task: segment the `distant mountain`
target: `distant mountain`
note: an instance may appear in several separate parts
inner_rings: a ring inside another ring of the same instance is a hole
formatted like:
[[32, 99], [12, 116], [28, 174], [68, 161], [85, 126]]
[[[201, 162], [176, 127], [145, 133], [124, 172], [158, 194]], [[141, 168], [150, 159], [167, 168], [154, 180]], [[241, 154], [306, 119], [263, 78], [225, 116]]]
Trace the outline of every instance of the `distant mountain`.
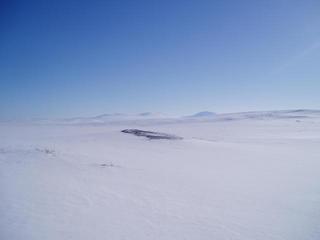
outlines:
[[213, 112], [205, 111], [201, 111], [203, 112], [199, 112], [189, 116], [186, 116], [190, 118], [190, 117], [193, 118], [198, 118], [207, 117], [205, 118], [210, 117], [215, 117], [217, 114]]
[[128, 116], [126, 114], [118, 113], [115, 113], [111, 114], [104, 114], [93, 117], [96, 119], [109, 118], [111, 118], [118, 117], [116, 118], [120, 117], [124, 117]]
[[167, 117], [167, 116], [161, 113], [155, 112], [142, 112], [144, 113], [140, 113], [136, 115], [140, 117], [151, 118], [160, 118]]
[[154, 114], [150, 112], [142, 112], [144, 113], [140, 113], [137, 115], [142, 116], [151, 116]]
[[120, 113], [104, 114], [93, 117], [80, 117], [72, 118], [50, 119], [35, 119], [29, 121], [45, 124], [125, 124], [142, 124], [146, 125], [150, 124], [192, 122], [230, 121], [239, 120], [265, 120], [288, 119], [293, 119], [299, 121], [303, 119], [307, 119], [320, 118], [320, 110], [304, 109], [293, 109], [291, 110], [260, 111], [229, 113], [218, 114], [208, 111], [204, 111], [196, 113], [192, 115], [182, 117], [165, 115], [160, 113], [146, 112], [135, 114], [126, 114]]
[[217, 116], [218, 120], [229, 120], [227, 121], [234, 120], [253, 119], [257, 120], [272, 119], [301, 119], [314, 118], [318, 118], [320, 115], [320, 110], [300, 109], [295, 109], [293, 110], [286, 110], [264, 111], [257, 111], [245, 112], [231, 113], [221, 114]]

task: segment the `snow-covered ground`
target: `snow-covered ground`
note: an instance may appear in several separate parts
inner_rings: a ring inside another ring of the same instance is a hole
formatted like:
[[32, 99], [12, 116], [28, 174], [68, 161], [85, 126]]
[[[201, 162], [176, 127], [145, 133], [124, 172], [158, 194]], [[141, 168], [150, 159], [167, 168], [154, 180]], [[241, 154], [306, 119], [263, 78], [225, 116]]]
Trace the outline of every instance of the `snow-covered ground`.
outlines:
[[[110, 240], [143, 240], [147, 239], [178, 240], [320, 240], [320, 111], [299, 110], [292, 111], [257, 112], [230, 114], [200, 114], [183, 118], [153, 117], [148, 113], [137, 118], [117, 116], [115, 120], [107, 114], [93, 118], [19, 123], [4, 122], [0, 124], [0, 240], [7, 240]], [[120, 132], [131, 128], [160, 132], [182, 136], [182, 140], [153, 140]]]

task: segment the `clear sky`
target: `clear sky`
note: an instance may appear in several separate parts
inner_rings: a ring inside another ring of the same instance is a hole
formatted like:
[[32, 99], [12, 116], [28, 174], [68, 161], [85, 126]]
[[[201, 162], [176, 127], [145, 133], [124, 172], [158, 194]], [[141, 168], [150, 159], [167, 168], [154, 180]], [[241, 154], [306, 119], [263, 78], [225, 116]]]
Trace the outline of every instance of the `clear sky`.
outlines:
[[320, 109], [320, 0], [192, 0], [162, 0], [156, 1], [122, 0], [57, 0], [29, 1], [1, 0], [0, 7], [0, 118], [25, 117], [43, 117], [88, 116], [116, 112], [126, 112], [130, 113], [152, 111], [173, 114], [185, 114], [205, 110], [220, 112], [277, 109], [310, 108]]

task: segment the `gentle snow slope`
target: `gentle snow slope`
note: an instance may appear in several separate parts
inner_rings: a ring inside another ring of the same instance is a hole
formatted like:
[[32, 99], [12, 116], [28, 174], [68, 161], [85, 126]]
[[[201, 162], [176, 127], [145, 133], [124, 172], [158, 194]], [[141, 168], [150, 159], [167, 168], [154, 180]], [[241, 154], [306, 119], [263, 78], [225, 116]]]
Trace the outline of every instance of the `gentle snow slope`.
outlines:
[[[76, 126], [0, 124], [0, 240], [70, 240], [106, 239], [115, 240], [126, 239], [135, 240], [154, 239], [169, 240], [228, 240], [320, 240], [320, 123], [319, 118], [288, 118], [270, 119], [239, 117], [240, 121], [187, 122], [164, 124], [150, 124], [145, 127], [136, 122], [123, 125]], [[128, 127], [173, 134], [184, 137], [184, 140], [150, 140], [120, 132]]]

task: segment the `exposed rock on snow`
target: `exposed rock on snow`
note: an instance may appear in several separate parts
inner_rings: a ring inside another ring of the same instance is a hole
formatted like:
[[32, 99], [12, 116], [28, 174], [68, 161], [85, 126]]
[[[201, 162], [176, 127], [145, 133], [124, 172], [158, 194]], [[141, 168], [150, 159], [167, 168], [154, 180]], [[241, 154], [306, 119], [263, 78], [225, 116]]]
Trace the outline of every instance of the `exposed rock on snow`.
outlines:
[[146, 137], [149, 139], [161, 139], [176, 140], [180, 140], [184, 138], [175, 135], [163, 133], [148, 131], [141, 130], [137, 129], [126, 129], [121, 131], [124, 133], [127, 133], [136, 135], [137, 136], [141, 136]]

